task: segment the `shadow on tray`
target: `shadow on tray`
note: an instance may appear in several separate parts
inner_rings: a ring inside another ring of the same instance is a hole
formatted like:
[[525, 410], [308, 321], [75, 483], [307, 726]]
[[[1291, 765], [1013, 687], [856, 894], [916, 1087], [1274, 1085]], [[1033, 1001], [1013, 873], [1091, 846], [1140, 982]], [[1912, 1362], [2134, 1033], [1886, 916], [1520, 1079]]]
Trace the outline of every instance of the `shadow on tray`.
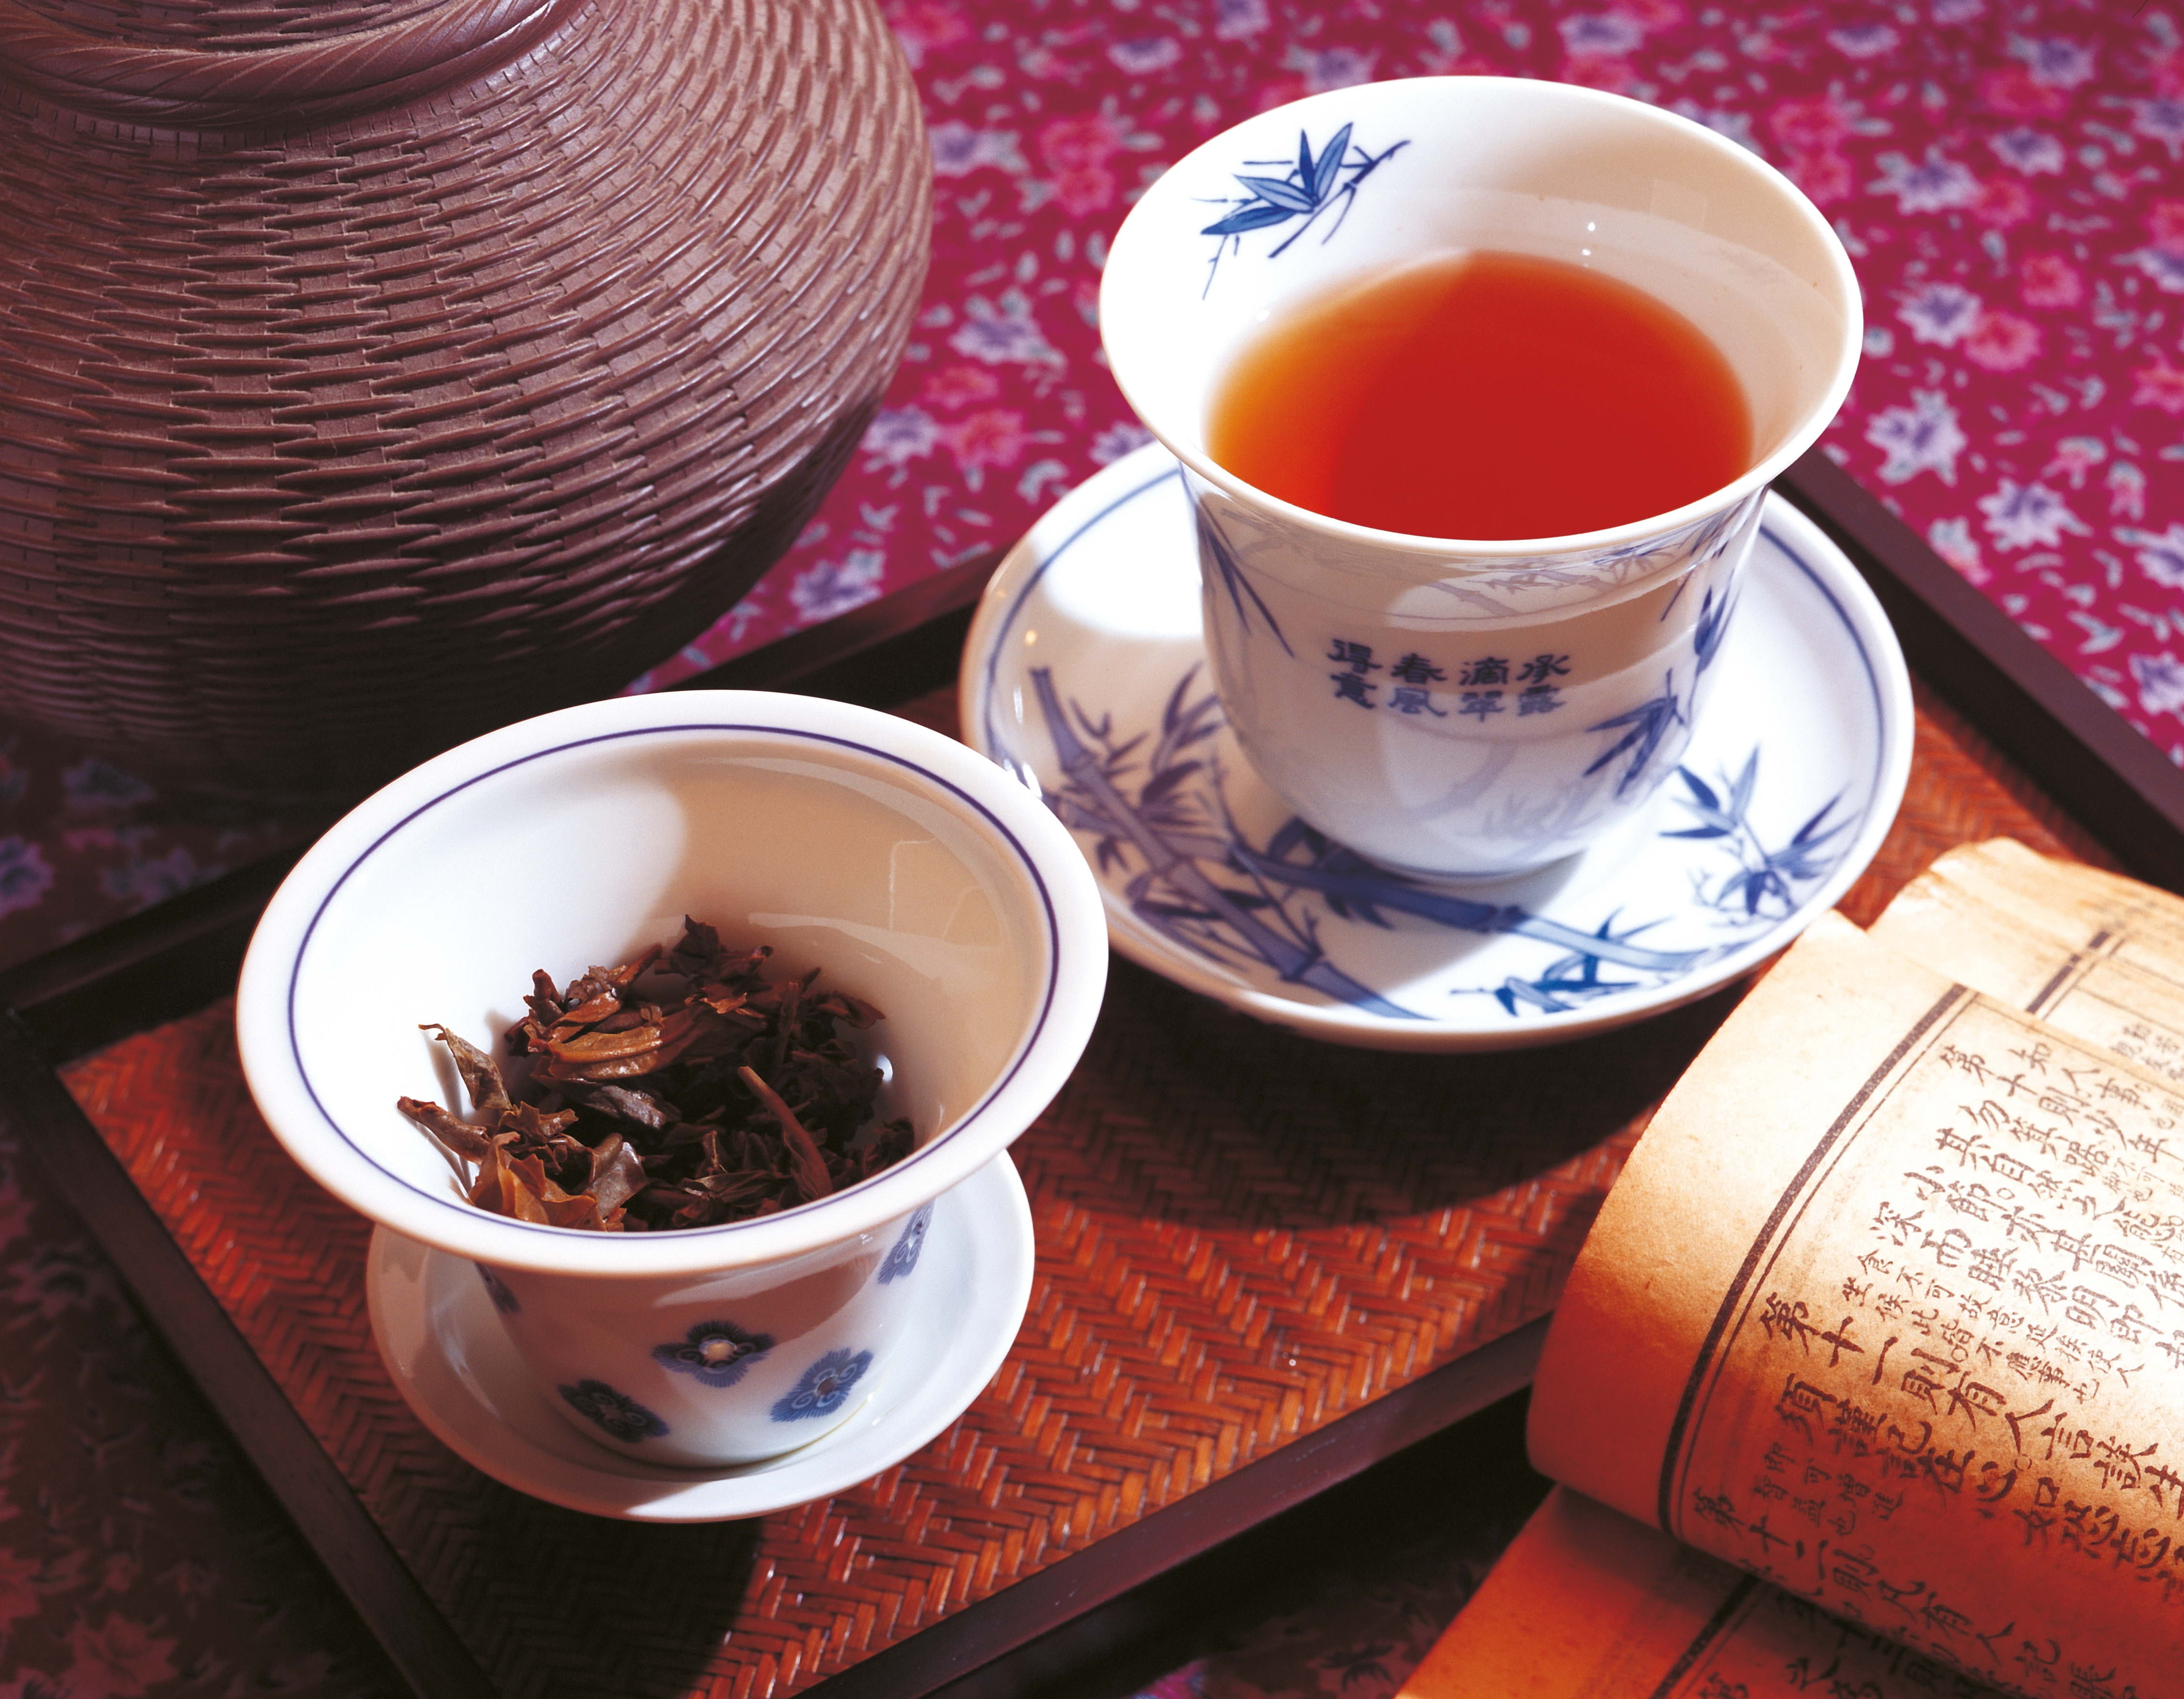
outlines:
[[1098, 1030], [1082, 1064], [1052, 1108], [1017, 1149], [1029, 1182], [1112, 1209], [1119, 1189], [1146, 1215], [1201, 1231], [1314, 1231], [1419, 1217], [1478, 1201], [1554, 1168], [1643, 1122], [1742, 994], [1741, 986], [1631, 1028], [1549, 1048], [1472, 1055], [1407, 1055], [1345, 1048], [1299, 1037], [1237, 1015], [1118, 959]]

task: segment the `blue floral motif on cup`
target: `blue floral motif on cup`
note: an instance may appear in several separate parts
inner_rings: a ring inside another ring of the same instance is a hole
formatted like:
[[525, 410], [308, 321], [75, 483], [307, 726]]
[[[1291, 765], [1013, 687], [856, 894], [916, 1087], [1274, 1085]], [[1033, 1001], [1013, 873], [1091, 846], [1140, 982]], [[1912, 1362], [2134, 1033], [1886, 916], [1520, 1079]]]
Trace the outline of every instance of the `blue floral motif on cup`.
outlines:
[[647, 1407], [598, 1379], [584, 1379], [573, 1384], [559, 1386], [560, 1395], [574, 1409], [617, 1440], [633, 1445], [649, 1437], [664, 1437], [671, 1431], [667, 1423]]
[[770, 1334], [751, 1333], [727, 1321], [705, 1321], [690, 1329], [684, 1340], [654, 1346], [652, 1356], [671, 1371], [688, 1374], [710, 1387], [723, 1388], [733, 1385], [771, 1351], [775, 1342]]
[[1840, 791], [1803, 822], [1786, 844], [1769, 850], [1748, 816], [1758, 777], [1760, 750], [1755, 746], [1735, 779], [1711, 785], [1685, 766], [1676, 771], [1690, 794], [1677, 799], [1696, 817], [1697, 824], [1662, 834], [1670, 838], [1720, 841], [1736, 865], [1713, 887], [1696, 885], [1694, 896], [1718, 912], [1732, 917], [1780, 918], [1793, 911], [1798, 900], [1794, 887], [1815, 882], [1833, 869], [1842, 847], [1835, 841], [1853, 824], [1850, 817], [1830, 819], [1844, 799]]
[[[1095, 838], [1090, 853], [1102, 877], [1128, 876], [1129, 905], [1138, 920], [1178, 947], [1222, 963], [1256, 960], [1290, 981], [1379, 1016], [1418, 1017], [1341, 969], [1343, 925], [1387, 927], [1390, 913], [1481, 934], [1518, 934], [1557, 950], [1538, 974], [1454, 990], [1491, 998], [1509, 1016], [1568, 1013], [1613, 994], [1663, 984], [1735, 950], [1787, 916], [1839, 862], [1858, 819], [1838, 792], [1782, 842], [1764, 842], [1750, 814], [1762, 764], [1755, 747], [1736, 772], [1709, 780], [1679, 764], [1687, 821], [1661, 836], [1696, 841], [1688, 894], [1664, 889], [1658, 910], [1634, 917], [1614, 913], [1592, 927], [1573, 926], [1513, 905], [1486, 902], [1384, 870], [1294, 817], [1261, 842], [1240, 832], [1225, 802], [1213, 743], [1224, 724], [1195, 666], [1178, 678], [1152, 732], [1117, 727], [1113, 715], [1065, 698], [1049, 668], [1031, 668], [1028, 678], [1065, 779], [1049, 802], [1072, 827]], [[1591, 730], [1622, 733], [1594, 764], [1596, 771], [1621, 759], [1635, 772], [1659, 759], [1682, 715], [1670, 674], [1660, 699]], [[1674, 918], [1703, 916], [1714, 937], [1694, 948], [1657, 948], [1642, 938]], [[1544, 682], [1564, 657], [1549, 655], [1528, 664]]]
[[1303, 219], [1303, 224], [1269, 251], [1268, 258], [1278, 257], [1330, 211], [1335, 218], [1322, 238], [1323, 243], [1339, 230], [1363, 180], [1409, 142], [1399, 140], [1377, 154], [1351, 145], [1352, 125], [1345, 124], [1323, 148], [1315, 150], [1307, 132], [1300, 131], [1295, 160], [1244, 161], [1263, 170], [1281, 166], [1283, 175], [1233, 174], [1245, 194], [1221, 202], [1228, 210], [1200, 232], [1218, 238], [1209, 267], [1206, 287], [1208, 292], [1223, 253], [1240, 248], [1242, 234]]
[[1343, 972], [1330, 958], [1305, 900], [1314, 899], [1338, 918], [1384, 927], [1382, 910], [1410, 914], [1448, 927], [1484, 933], [1514, 933], [1669, 977], [1696, 961], [1697, 953], [1653, 950], [1620, 937], [1581, 932], [1508, 905], [1477, 901], [1384, 871], [1293, 818], [1261, 847], [1235, 830], [1218, 792], [1217, 768], [1206, 746], [1223, 727], [1217, 697], [1197, 694], [1197, 667], [1181, 677], [1167, 699], [1157, 738], [1148, 750], [1143, 733], [1123, 738], [1106, 715], [1096, 718], [1072, 701], [1066, 710], [1049, 669], [1034, 667], [1028, 675], [1067, 783], [1052, 804], [1075, 829], [1097, 834], [1096, 864], [1101, 872], [1142, 859], [1153, 872], [1134, 883], [1133, 909], [1143, 922], [1184, 949], [1218, 960], [1254, 956], [1288, 980], [1384, 1017], [1420, 1017]]
[[476, 1262], [474, 1266], [496, 1309], [503, 1314], [516, 1314], [521, 1308], [521, 1303], [514, 1291], [486, 1266]]
[[877, 1277], [877, 1284], [886, 1284], [911, 1275], [918, 1262], [933, 1211], [933, 1204], [928, 1203], [920, 1207], [913, 1215], [883, 1262]]
[[1193, 504], [1203, 562], [1210, 562], [1234, 604], [1239, 631], [1247, 638], [1251, 633], [1254, 615], [1264, 623], [1271, 634], [1288, 655], [1295, 655], [1270, 609], [1242, 567], [1232, 546], [1215, 523], [1202, 501]]
[[1705, 589], [1694, 630], [1694, 646], [1696, 671], [1702, 675], [1713, 665], [1736, 604], [1734, 592], [1718, 596], [1716, 588], [1711, 586]]
[[1689, 730], [1691, 721], [1676, 695], [1673, 668], [1665, 675], [1662, 694], [1630, 710], [1587, 727], [1588, 732], [1621, 731], [1624, 734], [1584, 770], [1587, 777], [1627, 755], [1630, 761], [1614, 787], [1618, 797], [1636, 792], [1649, 776], [1656, 755], [1677, 727]]
[[776, 1422], [788, 1422], [832, 1414], [841, 1407], [855, 1384], [872, 1365], [872, 1353], [868, 1351], [853, 1351], [845, 1348], [827, 1352], [806, 1370], [794, 1390], [771, 1407], [770, 1418]]

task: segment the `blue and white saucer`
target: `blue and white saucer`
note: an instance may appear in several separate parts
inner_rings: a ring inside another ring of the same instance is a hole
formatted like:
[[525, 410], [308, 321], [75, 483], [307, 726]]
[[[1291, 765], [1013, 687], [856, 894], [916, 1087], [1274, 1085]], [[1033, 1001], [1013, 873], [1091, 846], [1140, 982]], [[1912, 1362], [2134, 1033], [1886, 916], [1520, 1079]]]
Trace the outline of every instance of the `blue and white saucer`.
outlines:
[[[1150, 445], [1112, 465], [1056, 504], [1011, 551], [985, 593], [967, 645], [961, 689], [966, 738], [1040, 793], [1072, 831], [1102, 886], [1112, 944], [1137, 963], [1259, 1019], [1334, 1042], [1398, 1050], [1489, 1050], [1556, 1042], [1618, 1026], [1692, 1000], [1752, 970], [1836, 902], [1878, 850], [1903, 794], [1914, 734], [1908, 670], [1885, 615], [1847, 558], [1795, 509], [1770, 496], [1711, 698], [1680, 766], [1640, 816], [1549, 869], [1494, 883], [1429, 884], [1384, 872], [1299, 822], [1246, 765], [1223, 722], [1205, 661], [1194, 524], [1175, 462]], [[1079, 747], [1095, 750], [1108, 781], [1097, 794], [1067, 777], [1029, 673], [1046, 669]], [[1116, 796], [1134, 817], [1111, 818]]]
[[912, 1330], [862, 1403], [847, 1419], [801, 1448], [760, 1462], [710, 1471], [658, 1466], [588, 1440], [547, 1405], [546, 1397], [522, 1366], [474, 1264], [376, 1228], [367, 1256], [366, 1292], [374, 1338], [398, 1389], [421, 1423], [465, 1461], [508, 1486], [568, 1508], [621, 1519], [666, 1523], [720, 1521], [758, 1516], [834, 1495], [886, 1469], [935, 1439], [987, 1388], [1014, 1341], [1028, 1303], [1034, 1261], [1034, 1227], [1022, 1183], [1006, 1151], [940, 1198], [919, 1270], [927, 1300], [912, 1314]]

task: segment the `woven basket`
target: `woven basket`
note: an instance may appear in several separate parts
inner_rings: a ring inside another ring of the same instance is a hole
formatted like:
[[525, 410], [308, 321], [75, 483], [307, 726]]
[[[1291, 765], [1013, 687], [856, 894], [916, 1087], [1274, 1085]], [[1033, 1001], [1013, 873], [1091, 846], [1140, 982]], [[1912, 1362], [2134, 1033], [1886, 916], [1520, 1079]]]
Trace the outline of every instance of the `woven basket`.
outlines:
[[853, 448], [901, 350], [928, 253], [931, 175], [914, 85], [870, 0], [0, 0], [0, 710], [122, 752], [138, 770], [256, 794], [355, 788], [500, 722], [616, 689], [716, 619], [788, 546]]

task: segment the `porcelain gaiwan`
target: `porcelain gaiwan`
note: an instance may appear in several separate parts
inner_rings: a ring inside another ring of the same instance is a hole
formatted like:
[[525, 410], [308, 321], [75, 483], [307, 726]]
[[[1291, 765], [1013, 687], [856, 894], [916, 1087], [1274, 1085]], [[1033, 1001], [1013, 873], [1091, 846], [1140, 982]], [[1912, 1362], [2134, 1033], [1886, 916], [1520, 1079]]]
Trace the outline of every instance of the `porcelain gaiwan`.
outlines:
[[[807, 1443], [851, 1413], [883, 1377], [918, 1372], [896, 1357], [928, 1234], [972, 1217], [932, 1205], [997, 1158], [1060, 1088], [1087, 1040], [1104, 989], [1107, 947], [1098, 890], [1067, 832], [1032, 793], [952, 739], [872, 710], [769, 693], [696, 692], [588, 704], [507, 727], [430, 760], [360, 805], [305, 855], [265, 912], [241, 977], [237, 1026], [246, 1078], [270, 1128], [300, 1164], [337, 1197], [397, 1234], [474, 1262], [545, 1402], [589, 1439], [650, 1462], [713, 1467], [750, 1462]], [[521, 1019], [533, 969], [565, 979], [679, 937], [687, 914], [739, 944], [767, 943], [784, 974], [814, 969], [885, 1017], [861, 1036], [886, 1078], [878, 1112], [912, 1122], [916, 1148], [889, 1168], [814, 1201], [728, 1225], [666, 1232], [584, 1232], [491, 1215], [468, 1202], [443, 1154], [395, 1108], [400, 1096], [460, 1103], [426, 1021], [485, 1042]]]

